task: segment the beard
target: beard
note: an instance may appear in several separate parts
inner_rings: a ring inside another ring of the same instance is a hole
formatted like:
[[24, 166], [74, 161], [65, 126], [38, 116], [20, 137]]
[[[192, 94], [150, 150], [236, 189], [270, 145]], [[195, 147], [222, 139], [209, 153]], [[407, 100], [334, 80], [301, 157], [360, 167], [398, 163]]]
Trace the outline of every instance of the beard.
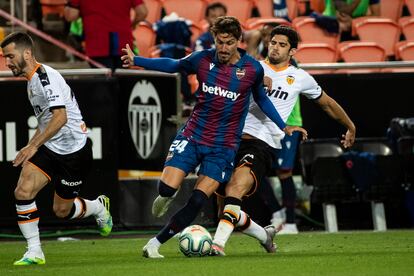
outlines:
[[27, 64], [25, 60], [22, 58], [16, 65], [11, 68], [13, 75], [19, 77], [17, 76], [22, 76], [24, 73], [23, 69], [26, 68]]
[[281, 57], [276, 58], [271, 56], [268, 56], [269, 62], [274, 65], [278, 64], [284, 61], [285, 60]]

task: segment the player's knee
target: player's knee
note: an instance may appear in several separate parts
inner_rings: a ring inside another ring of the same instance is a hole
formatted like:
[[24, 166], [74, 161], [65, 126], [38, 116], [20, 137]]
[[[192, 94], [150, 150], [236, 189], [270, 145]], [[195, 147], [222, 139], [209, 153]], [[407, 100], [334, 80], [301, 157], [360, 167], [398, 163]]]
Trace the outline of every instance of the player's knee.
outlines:
[[208, 196], [202, 191], [197, 189], [195, 189], [192, 194], [189, 200], [189, 205], [196, 209], [201, 209], [204, 205], [207, 200], [208, 200]]
[[168, 185], [164, 182], [161, 180], [159, 180], [158, 185], [158, 191], [160, 196], [163, 197], [172, 197], [175, 193], [178, 190]]
[[35, 195], [34, 194], [32, 190], [26, 187], [21, 186], [17, 186], [14, 192], [15, 199], [20, 200], [29, 200], [33, 199]]
[[55, 214], [58, 218], [66, 218], [68, 215], [71, 209], [63, 205], [54, 205], [53, 208], [53, 210]]

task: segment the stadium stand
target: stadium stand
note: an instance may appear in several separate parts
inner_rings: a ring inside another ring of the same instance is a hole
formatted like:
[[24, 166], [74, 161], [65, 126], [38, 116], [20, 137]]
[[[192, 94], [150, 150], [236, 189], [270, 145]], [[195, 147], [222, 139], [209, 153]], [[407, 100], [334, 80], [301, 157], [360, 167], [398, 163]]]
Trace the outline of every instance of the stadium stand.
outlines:
[[140, 56], [149, 57], [151, 53], [151, 47], [155, 45], [156, 38], [156, 34], [154, 30], [153, 29], [151, 24], [147, 22], [139, 22], [133, 31], [133, 35], [135, 42], [136, 45], [134, 45], [138, 48]]
[[203, 0], [163, 0], [163, 7], [167, 15], [173, 13], [171, 12], [176, 12], [179, 16], [190, 20], [194, 22], [200, 22], [204, 17], [205, 10], [207, 3]]
[[64, 14], [64, 8], [66, 4], [67, 1], [65, 0], [40, 0], [40, 5], [41, 3], [43, 17], [47, 17], [51, 15], [57, 15], [61, 18], [63, 18]]
[[[250, 0], [220, 0], [219, 2], [223, 3], [226, 6], [227, 10], [227, 15], [232, 16], [234, 16], [239, 19], [240, 23], [244, 26], [245, 22], [251, 17], [251, 15], [253, 7], [253, 2]], [[214, 0], [209, 0], [209, 2], [214, 2]]]
[[[385, 61], [386, 57], [386, 54], [384, 49], [374, 42], [352, 41], [346, 41], [338, 44], [338, 53], [339, 59], [345, 62], [376, 62]], [[337, 73], [370, 73], [379, 72], [382, 70], [375, 68], [365, 68], [360, 69], [340, 69], [335, 72]]]
[[300, 63], [309, 63], [336, 62], [337, 58], [337, 54], [335, 49], [329, 45], [325, 43], [300, 43], [296, 52], [295, 57]]
[[310, 0], [310, 8], [311, 10], [316, 12], [321, 13], [324, 11], [325, 7], [325, 0]]
[[405, 5], [407, 8], [410, 14], [410, 15], [414, 16], [414, 0], [403, 0], [405, 1]]
[[404, 16], [406, 17], [401, 17], [398, 22], [401, 28], [403, 34], [406, 40], [414, 40], [414, 17], [412, 16]]
[[147, 6], [148, 12], [146, 19], [146, 21], [151, 22], [149, 23], [154, 23], [159, 20], [160, 20], [161, 16], [162, 8], [162, 4], [161, 0], [144, 0], [145, 5]]
[[260, 17], [264, 18], [268, 18], [273, 17], [273, 12], [272, 1], [266, 0], [253, 0], [254, 5], [257, 9], [259, 13]]
[[339, 35], [329, 33], [317, 25], [315, 19], [310, 17], [298, 17], [293, 20], [292, 25], [297, 31], [303, 43], [324, 43], [328, 44], [331, 48], [336, 48], [336, 46], [339, 41]]
[[356, 24], [353, 24], [354, 30], [357, 35], [361, 41], [370, 42], [375, 42], [385, 49], [387, 56], [394, 56], [394, 47], [395, 43], [399, 40], [401, 32], [399, 25], [392, 20], [388, 18], [359, 17]]
[[263, 27], [265, 25], [270, 23], [274, 23], [282, 25], [290, 25], [292, 24], [288, 21], [282, 18], [270, 17], [266, 18], [262, 17], [257, 17], [259, 18], [250, 18], [245, 22], [245, 26], [247, 30], [259, 29]]
[[396, 59], [406, 61], [414, 61], [414, 41], [401, 41], [397, 43], [396, 43], [395, 47]]
[[390, 19], [396, 22], [397, 22], [400, 17], [401, 17], [404, 4], [404, 0], [382, 0], [380, 1], [381, 9], [381, 17], [389, 18]]

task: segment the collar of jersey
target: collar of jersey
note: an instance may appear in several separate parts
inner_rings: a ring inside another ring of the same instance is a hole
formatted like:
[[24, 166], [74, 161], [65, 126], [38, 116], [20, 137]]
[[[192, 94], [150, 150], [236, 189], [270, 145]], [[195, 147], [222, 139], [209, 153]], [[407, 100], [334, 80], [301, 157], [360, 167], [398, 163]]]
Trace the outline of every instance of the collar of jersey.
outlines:
[[34, 74], [40, 66], [42, 64], [38, 63], [37, 63], [35, 67], [32, 71], [28, 76], [27, 79], [30, 80], [32, 79], [30, 78], [32, 78]]
[[[246, 54], [246, 51], [240, 48], [237, 48], [240, 54], [240, 58], [236, 64], [233, 65], [240, 68], [242, 68], [242, 64], [244, 63], [244, 59]], [[213, 61], [214, 64], [221, 64], [218, 60], [217, 56], [217, 52], [215, 48], [214, 50]]]
[[270, 61], [266, 58], [264, 62], [275, 71], [278, 72], [286, 70], [290, 65], [289, 64], [283, 67], [279, 68], [277, 68], [269, 62]]

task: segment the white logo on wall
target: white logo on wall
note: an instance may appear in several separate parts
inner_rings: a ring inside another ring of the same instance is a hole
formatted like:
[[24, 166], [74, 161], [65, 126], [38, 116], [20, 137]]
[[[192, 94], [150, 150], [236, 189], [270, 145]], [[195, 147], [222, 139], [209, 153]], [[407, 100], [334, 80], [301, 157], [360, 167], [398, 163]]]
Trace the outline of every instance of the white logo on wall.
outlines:
[[138, 153], [143, 159], [147, 159], [151, 154], [158, 138], [161, 126], [162, 113], [161, 108], [161, 103], [155, 88], [150, 82], [143, 80], [144, 81], [137, 82], [133, 88], [129, 99], [128, 110], [128, 118], [131, 135], [133, 142]]

